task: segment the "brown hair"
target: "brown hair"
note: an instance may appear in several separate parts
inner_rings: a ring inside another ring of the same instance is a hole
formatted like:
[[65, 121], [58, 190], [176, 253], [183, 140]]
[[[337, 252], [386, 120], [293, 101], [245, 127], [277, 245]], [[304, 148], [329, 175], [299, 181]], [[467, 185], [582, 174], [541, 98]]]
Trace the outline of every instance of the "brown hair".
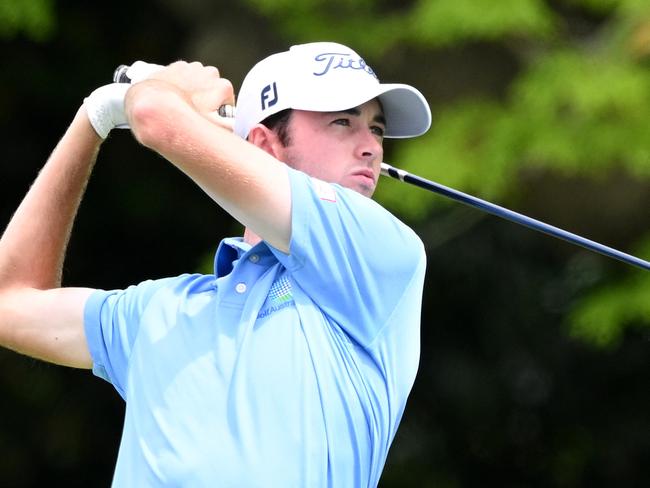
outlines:
[[285, 147], [289, 146], [291, 142], [289, 131], [289, 126], [292, 110], [293, 109], [285, 109], [268, 117], [260, 123], [277, 133], [280, 143]]

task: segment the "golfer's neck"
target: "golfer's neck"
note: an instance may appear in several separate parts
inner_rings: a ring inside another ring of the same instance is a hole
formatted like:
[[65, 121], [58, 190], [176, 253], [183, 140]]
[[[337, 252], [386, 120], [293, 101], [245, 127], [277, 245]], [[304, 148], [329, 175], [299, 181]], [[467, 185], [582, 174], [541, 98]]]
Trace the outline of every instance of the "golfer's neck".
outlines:
[[262, 241], [261, 237], [260, 237], [251, 230], [249, 228], [245, 228], [244, 235], [244, 241], [252, 246], [253, 246]]

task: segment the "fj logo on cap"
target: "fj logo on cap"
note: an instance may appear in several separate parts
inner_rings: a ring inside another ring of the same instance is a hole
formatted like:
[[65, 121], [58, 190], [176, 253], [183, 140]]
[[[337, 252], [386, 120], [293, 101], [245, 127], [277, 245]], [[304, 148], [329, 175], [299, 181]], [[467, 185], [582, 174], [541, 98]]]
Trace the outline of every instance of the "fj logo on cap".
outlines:
[[277, 89], [276, 84], [274, 81], [273, 83], [264, 87], [261, 92], [261, 103], [262, 111], [276, 104], [278, 100]]
[[376, 75], [370, 66], [369, 67], [361, 57], [353, 58], [351, 54], [345, 53], [323, 53], [315, 56], [314, 60], [321, 64], [317, 68], [323, 71], [312, 73], [316, 76], [322, 76], [326, 74], [331, 70], [340, 69], [345, 69], [362, 70], [370, 74], [376, 78]]

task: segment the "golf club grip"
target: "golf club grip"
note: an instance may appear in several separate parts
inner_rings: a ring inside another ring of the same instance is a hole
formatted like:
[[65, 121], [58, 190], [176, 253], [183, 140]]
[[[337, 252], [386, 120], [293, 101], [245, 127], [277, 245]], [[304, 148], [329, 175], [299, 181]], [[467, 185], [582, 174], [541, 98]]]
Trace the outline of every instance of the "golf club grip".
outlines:
[[[118, 83], [131, 83], [131, 80], [127, 74], [130, 67], [131, 66], [123, 64], [118, 66], [115, 70], [113, 74], [113, 82]], [[233, 118], [235, 113], [235, 107], [231, 105], [222, 105], [217, 112], [221, 117], [229, 118]]]
[[117, 67], [114, 72], [113, 77], [113, 82], [118, 83], [131, 83], [131, 79], [127, 75], [126, 73], [130, 66], [122, 64]]

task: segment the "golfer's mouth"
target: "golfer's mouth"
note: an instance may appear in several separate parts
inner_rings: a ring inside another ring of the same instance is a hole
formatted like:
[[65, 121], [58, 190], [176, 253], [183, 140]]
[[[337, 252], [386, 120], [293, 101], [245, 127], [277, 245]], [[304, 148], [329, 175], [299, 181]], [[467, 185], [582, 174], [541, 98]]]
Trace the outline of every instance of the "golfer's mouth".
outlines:
[[362, 169], [355, 171], [351, 174], [356, 179], [360, 180], [365, 184], [374, 186], [376, 183], [375, 179], [375, 175], [373, 171], [369, 169]]

